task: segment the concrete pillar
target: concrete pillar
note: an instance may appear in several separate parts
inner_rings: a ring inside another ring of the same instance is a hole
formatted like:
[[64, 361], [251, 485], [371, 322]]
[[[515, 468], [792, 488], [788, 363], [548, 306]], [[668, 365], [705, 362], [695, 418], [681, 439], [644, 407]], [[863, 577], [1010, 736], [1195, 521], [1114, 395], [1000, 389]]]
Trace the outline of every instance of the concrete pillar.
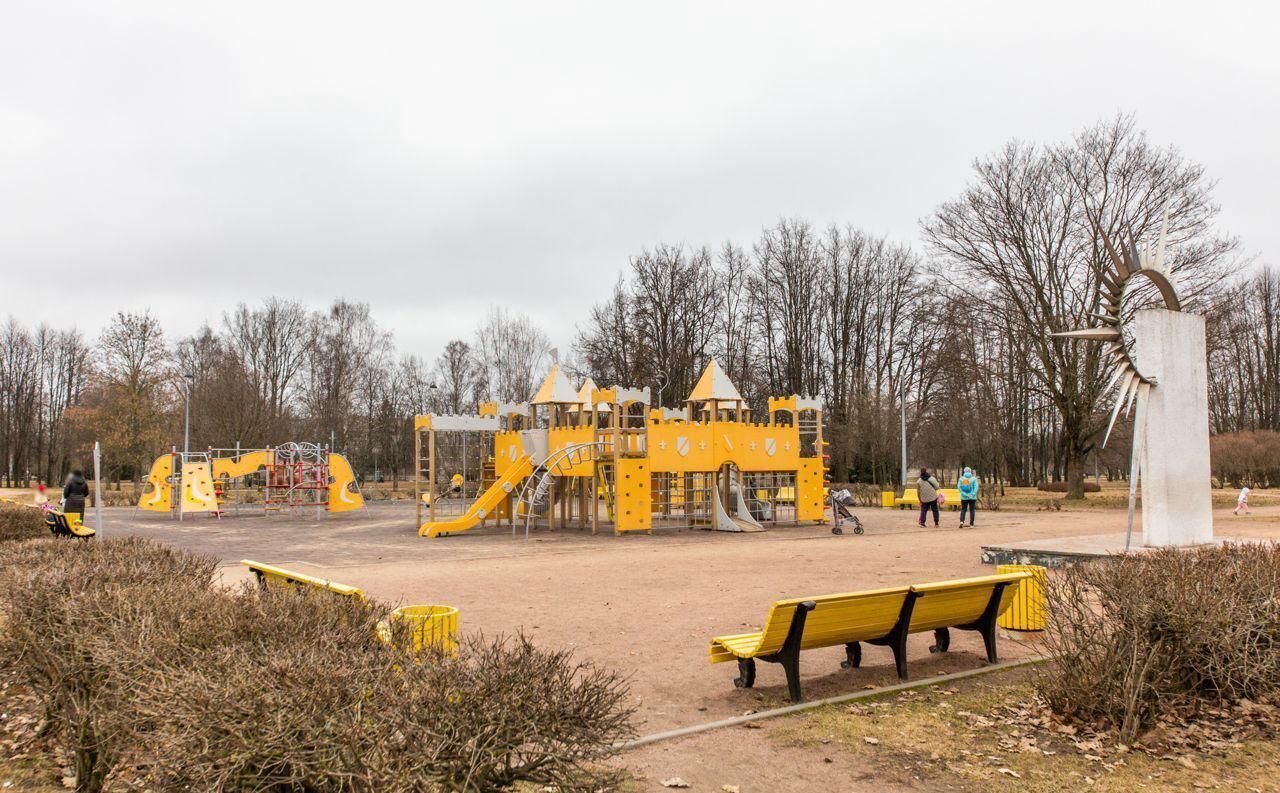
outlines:
[[1150, 390], [1145, 413], [1145, 441], [1141, 462], [1142, 521], [1143, 545], [1156, 547], [1193, 545], [1213, 541], [1207, 382], [1207, 354], [1204, 316], [1160, 309], [1138, 311], [1135, 318], [1133, 356], [1140, 371], [1157, 382]]

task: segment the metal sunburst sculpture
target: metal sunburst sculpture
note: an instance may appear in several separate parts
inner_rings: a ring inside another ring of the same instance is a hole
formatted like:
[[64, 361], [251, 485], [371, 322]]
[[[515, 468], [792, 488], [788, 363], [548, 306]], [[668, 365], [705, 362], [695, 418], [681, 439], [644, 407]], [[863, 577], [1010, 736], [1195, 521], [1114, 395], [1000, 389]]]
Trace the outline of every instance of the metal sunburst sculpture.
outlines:
[[1130, 238], [1127, 246], [1121, 245], [1122, 253], [1118, 253], [1104, 232], [1094, 224], [1112, 264], [1101, 272], [1101, 294], [1097, 311], [1087, 315], [1098, 323], [1087, 328], [1052, 334], [1058, 336], [1105, 342], [1108, 348], [1111, 375], [1103, 390], [1104, 394], [1119, 384], [1115, 403], [1103, 443], [1104, 448], [1117, 420], [1122, 413], [1132, 414], [1134, 407], [1145, 399], [1150, 388], [1156, 385], [1156, 378], [1144, 375], [1131, 354], [1124, 330], [1122, 307], [1124, 295], [1136, 276], [1144, 276], [1156, 286], [1168, 311], [1182, 311], [1170, 270], [1165, 266], [1164, 259], [1168, 216], [1166, 210], [1154, 252], [1147, 246], [1139, 247], [1135, 239]]
[[1181, 312], [1181, 304], [1170, 273], [1164, 262], [1168, 214], [1166, 209], [1154, 252], [1147, 246], [1140, 247], [1132, 236], [1119, 254], [1102, 229], [1094, 225], [1113, 266], [1100, 273], [1101, 291], [1098, 310], [1088, 315], [1099, 324], [1086, 328], [1052, 334], [1056, 336], [1105, 342], [1109, 349], [1111, 375], [1102, 392], [1106, 393], [1119, 384], [1115, 403], [1103, 442], [1104, 448], [1120, 414], [1137, 410], [1132, 449], [1125, 551], [1129, 551], [1131, 545], [1138, 481], [1142, 475], [1141, 462], [1146, 446], [1145, 412], [1150, 390], [1157, 385], [1155, 378], [1143, 373], [1131, 353], [1125, 332], [1122, 308], [1124, 295], [1136, 276], [1144, 276], [1158, 288], [1168, 311]]

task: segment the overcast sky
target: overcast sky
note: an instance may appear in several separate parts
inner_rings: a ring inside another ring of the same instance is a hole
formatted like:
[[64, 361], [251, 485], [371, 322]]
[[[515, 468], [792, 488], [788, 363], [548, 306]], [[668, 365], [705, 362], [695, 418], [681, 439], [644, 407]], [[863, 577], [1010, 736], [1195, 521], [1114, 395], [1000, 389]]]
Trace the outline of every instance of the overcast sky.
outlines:
[[503, 305], [532, 316], [565, 348], [591, 303], [603, 298], [630, 255], [657, 242], [749, 242], [782, 215], [854, 225], [915, 244], [919, 219], [964, 187], [972, 160], [1014, 138], [1053, 141], [1120, 111], [1131, 112], [1156, 143], [1176, 145], [1217, 179], [1221, 225], [1262, 261], [1275, 261], [1280, 242], [1276, 197], [1280, 188], [1280, 56], [1276, 53], [1277, 7], [1262, 3], [604, 3], [209, 3], [8, 2], [0, 6], [0, 316], [77, 326], [94, 337], [113, 311], [151, 309], [174, 335], [190, 333], [238, 301], [288, 295], [319, 308], [338, 296], [369, 302], [402, 350], [433, 358], [446, 338], [469, 334], [488, 306]]

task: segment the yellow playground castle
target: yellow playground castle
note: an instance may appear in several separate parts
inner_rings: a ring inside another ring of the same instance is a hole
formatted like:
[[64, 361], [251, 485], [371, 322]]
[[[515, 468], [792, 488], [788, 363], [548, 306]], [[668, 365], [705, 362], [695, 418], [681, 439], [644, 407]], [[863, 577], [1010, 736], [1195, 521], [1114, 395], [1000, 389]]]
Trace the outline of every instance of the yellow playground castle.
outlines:
[[[649, 388], [598, 387], [590, 378], [577, 390], [556, 364], [528, 403], [482, 403], [476, 415], [423, 415], [415, 417], [416, 494], [420, 536], [437, 537], [463, 533], [491, 521], [508, 524], [514, 533], [542, 528], [611, 528], [615, 533], [650, 532], [657, 528], [703, 528], [727, 531], [763, 531], [767, 525], [824, 520], [826, 478], [821, 406], [817, 400], [793, 396], [769, 399], [767, 421], [755, 421], [741, 394], [715, 360], [711, 360], [681, 410], [651, 406]], [[477, 437], [470, 448], [483, 459], [471, 481], [439, 464], [438, 449], [451, 436]]]

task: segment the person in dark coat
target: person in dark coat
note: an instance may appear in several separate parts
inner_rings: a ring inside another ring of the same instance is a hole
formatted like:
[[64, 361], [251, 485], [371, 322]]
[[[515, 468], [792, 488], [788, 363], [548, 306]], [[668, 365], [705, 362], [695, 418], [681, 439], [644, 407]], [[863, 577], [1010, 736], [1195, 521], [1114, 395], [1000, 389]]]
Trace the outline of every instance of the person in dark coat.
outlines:
[[81, 470], [73, 470], [69, 476], [63, 490], [63, 511], [71, 521], [73, 515], [82, 522], [87, 498], [89, 494], [89, 486]]
[[918, 525], [923, 528], [926, 524], [926, 516], [931, 513], [933, 518], [933, 523], [936, 528], [939, 523], [939, 513], [938, 498], [940, 487], [938, 480], [925, 468], [921, 468], [920, 477], [917, 482], [917, 494], [920, 507], [920, 513]]

